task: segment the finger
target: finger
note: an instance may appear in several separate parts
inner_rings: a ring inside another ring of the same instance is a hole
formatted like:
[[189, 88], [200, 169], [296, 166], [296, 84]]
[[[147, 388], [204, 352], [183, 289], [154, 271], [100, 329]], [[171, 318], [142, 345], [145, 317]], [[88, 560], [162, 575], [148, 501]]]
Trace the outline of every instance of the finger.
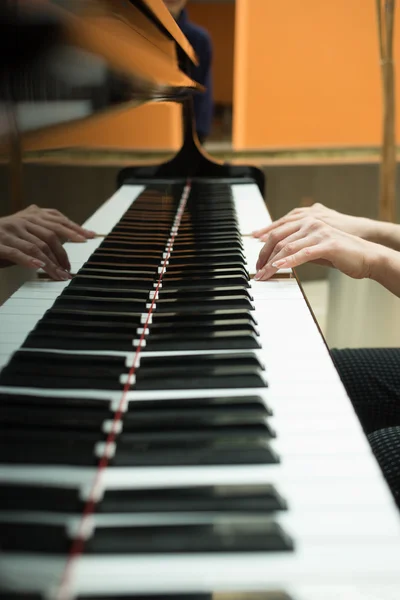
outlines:
[[25, 253], [18, 249], [7, 246], [3, 244], [0, 244], [0, 258], [1, 260], [22, 266], [36, 269], [45, 267], [45, 263], [36, 258]]
[[43, 242], [41, 250], [55, 263], [63, 269], [70, 270], [70, 265], [67, 254], [59, 240], [56, 233], [44, 227], [28, 222], [27, 223], [27, 231]]
[[58, 211], [54, 209], [44, 209], [45, 216], [46, 220], [49, 220], [58, 224], [66, 228], [73, 233], [71, 235], [68, 239], [75, 242], [83, 242], [96, 236], [95, 232], [84, 228], [74, 222]]
[[39, 248], [43, 254], [44, 261], [51, 261], [56, 267], [60, 267], [64, 270], [70, 271], [71, 267], [69, 260], [67, 255], [67, 266], [65, 267], [61, 264], [50, 248], [47, 243], [38, 237], [27, 231], [26, 230], [24, 237], [25, 240]]
[[305, 213], [306, 208], [295, 208], [284, 216], [277, 220], [273, 222], [269, 225], [261, 229], [252, 232], [253, 237], [260, 238], [264, 241], [262, 238], [278, 227], [294, 220]]
[[264, 245], [260, 253], [256, 266], [257, 270], [261, 269], [268, 261], [276, 245], [290, 235], [291, 235], [300, 229], [300, 224], [298, 220], [293, 223], [288, 223], [285, 225], [283, 225], [270, 233], [267, 240]]
[[68, 241], [79, 243], [85, 243], [87, 240], [87, 238], [77, 233], [73, 230], [55, 220], [40, 218], [35, 219], [35, 224], [39, 225], [48, 229], [56, 234], [61, 243]]
[[29, 221], [34, 224], [42, 227], [51, 231], [55, 233], [61, 242], [64, 242], [68, 240], [81, 243], [86, 242], [87, 238], [82, 235], [77, 233], [74, 229], [69, 228], [64, 225], [60, 223], [60, 219], [46, 215], [45, 216], [43, 210], [40, 215], [33, 215], [29, 217]]
[[289, 256], [278, 260], [275, 260], [256, 273], [255, 278], [257, 281], [269, 279], [276, 271], [277, 269], [284, 268], [294, 268], [299, 266], [308, 262], [314, 262], [318, 260], [327, 260], [328, 248], [326, 244], [320, 244], [320, 243], [313, 246], [307, 246]]
[[8, 260], [14, 263], [33, 268], [43, 268], [50, 277], [57, 280], [66, 280], [70, 279], [69, 274], [52, 262], [49, 259], [36, 245], [15, 236], [9, 237], [2, 246], [3, 257]]
[[[277, 244], [276, 245], [269, 258], [268, 262], [272, 262], [273, 259], [279, 254], [279, 258], [291, 253], [290, 250], [292, 247], [293, 243], [305, 238], [306, 234], [300, 229], [300, 230], [289, 236]], [[282, 254], [283, 249], [288, 250], [288, 252]]]
[[298, 213], [294, 214], [290, 214], [281, 219], [279, 223], [277, 222], [272, 225], [275, 225], [269, 229], [271, 230], [261, 236], [260, 239], [262, 241], [267, 241], [270, 233], [271, 232], [278, 227], [299, 221], [305, 217], [305, 215], [301, 213]]

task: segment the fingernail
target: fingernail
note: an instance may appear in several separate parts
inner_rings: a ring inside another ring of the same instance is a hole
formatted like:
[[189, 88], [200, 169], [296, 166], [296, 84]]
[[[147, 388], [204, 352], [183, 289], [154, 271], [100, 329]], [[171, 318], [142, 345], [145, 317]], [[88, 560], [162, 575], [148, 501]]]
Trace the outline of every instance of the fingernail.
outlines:
[[282, 259], [277, 261], [273, 263], [272, 262], [272, 267], [277, 268], [279, 268], [284, 265], [287, 261], [287, 259]]
[[31, 262], [32, 266], [36, 267], [37, 268], [43, 268], [45, 267], [45, 263], [37, 259], [32, 259]]
[[88, 237], [92, 238], [96, 236], [96, 232], [89, 230], [84, 229], [86, 230], [84, 230], [85, 233]]
[[66, 281], [70, 279], [70, 275], [66, 271], [59, 269], [57, 269], [56, 273], [60, 280]]
[[264, 274], [264, 271], [263, 270], [259, 270], [255, 275], [254, 278], [256, 281], [260, 280]]
[[82, 243], [86, 242], [87, 240], [87, 238], [78, 234], [76, 234], [73, 241], [75, 242]]

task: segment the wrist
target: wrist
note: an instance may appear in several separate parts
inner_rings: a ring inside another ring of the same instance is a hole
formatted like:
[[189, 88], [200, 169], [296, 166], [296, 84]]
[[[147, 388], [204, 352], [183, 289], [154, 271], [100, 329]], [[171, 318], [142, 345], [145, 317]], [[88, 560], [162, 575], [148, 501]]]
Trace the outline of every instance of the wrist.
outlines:
[[358, 236], [365, 240], [376, 243], [380, 243], [381, 234], [380, 229], [377, 225], [377, 222], [372, 220], [372, 219], [361, 217], [359, 221], [359, 229]]
[[374, 251], [371, 256], [370, 262], [369, 277], [375, 281], [384, 285], [392, 264], [394, 257], [393, 255], [397, 254], [396, 252], [386, 247], [379, 244], [373, 244]]

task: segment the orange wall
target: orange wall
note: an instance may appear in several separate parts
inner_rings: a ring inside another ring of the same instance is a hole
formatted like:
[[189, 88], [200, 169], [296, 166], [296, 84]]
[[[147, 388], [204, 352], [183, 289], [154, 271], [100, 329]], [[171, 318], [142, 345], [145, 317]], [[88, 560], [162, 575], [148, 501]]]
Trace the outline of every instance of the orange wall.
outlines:
[[215, 102], [232, 105], [233, 99], [233, 78], [234, 58], [233, 53], [234, 47], [235, 25], [235, 3], [230, 3], [214, 4], [209, 2], [199, 4], [193, 3], [188, 5], [188, 9], [191, 20], [197, 24], [205, 28], [211, 35], [213, 46], [213, 76], [214, 98]]
[[[375, 145], [380, 142], [381, 122], [381, 88], [375, 12], [375, 3], [371, 0], [284, 0], [236, 0], [236, 30], [234, 120], [234, 144], [236, 148], [352, 146]], [[398, 9], [396, 20], [395, 58], [400, 65], [400, 12]], [[400, 97], [400, 75], [397, 81], [398, 108]], [[397, 121], [397, 134], [400, 140], [400, 116]]]

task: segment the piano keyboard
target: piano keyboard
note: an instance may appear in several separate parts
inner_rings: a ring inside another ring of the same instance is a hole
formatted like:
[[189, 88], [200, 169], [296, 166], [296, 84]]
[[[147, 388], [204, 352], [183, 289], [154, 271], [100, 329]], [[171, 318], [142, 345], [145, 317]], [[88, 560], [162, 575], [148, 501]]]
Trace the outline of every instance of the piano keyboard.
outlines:
[[256, 184], [209, 184], [195, 181], [189, 186], [124, 186], [84, 224], [106, 237], [67, 247], [75, 277], [71, 282], [27, 282], [1, 309], [0, 384], [2, 435], [0, 442], [0, 589], [15, 597], [27, 592], [43, 598], [122, 598], [149, 595], [192, 598], [259, 592], [264, 600], [397, 599], [400, 586], [398, 567], [400, 532], [397, 512], [296, 280], [289, 275], [266, 282], [248, 281], [261, 245], [248, 234], [270, 218]]

